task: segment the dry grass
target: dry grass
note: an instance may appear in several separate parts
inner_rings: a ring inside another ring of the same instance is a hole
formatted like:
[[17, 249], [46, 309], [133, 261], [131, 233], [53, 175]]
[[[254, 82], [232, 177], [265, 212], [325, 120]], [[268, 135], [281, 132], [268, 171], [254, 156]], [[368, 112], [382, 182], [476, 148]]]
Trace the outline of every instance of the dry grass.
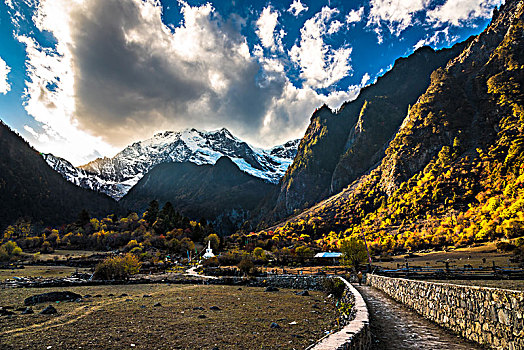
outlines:
[[459, 285], [477, 286], [497, 288], [513, 290], [524, 291], [524, 280], [428, 280], [432, 282], [443, 283], [447, 283]]
[[405, 255], [395, 256], [391, 262], [375, 262], [372, 264], [388, 268], [396, 269], [398, 264], [404, 268], [406, 260], [411, 265], [435, 267], [436, 266], [445, 266], [442, 261], [449, 260], [451, 266], [463, 267], [467, 264], [471, 265], [476, 268], [480, 266], [487, 267], [492, 267], [493, 260], [497, 266], [507, 267], [512, 266], [516, 267], [518, 265], [509, 261], [512, 255], [511, 253], [502, 253], [497, 251], [495, 243], [488, 243], [476, 247], [460, 248], [446, 252], [447, 251], [438, 251], [426, 253], [416, 253], [417, 257], [410, 258]]
[[[323, 336], [325, 331], [334, 328], [334, 309], [320, 292], [311, 292], [311, 296], [296, 296], [293, 290], [282, 290], [268, 294], [261, 288], [224, 286], [184, 285], [130, 285], [126, 286], [87, 286], [67, 289], [83, 295], [88, 294], [94, 296], [81, 302], [62, 302], [55, 305], [60, 314], [47, 316], [37, 314], [48, 304], [41, 304], [34, 307], [36, 314], [0, 317], [0, 343], [3, 349], [58, 349], [121, 349], [125, 348], [144, 349], [211, 349], [217, 346], [221, 349], [297, 349], [304, 348]], [[16, 307], [22, 306], [24, 298], [38, 293], [63, 289], [48, 288], [44, 289], [0, 289], [0, 299], [3, 306], [10, 305]], [[281, 328], [276, 330], [269, 327], [272, 322], [277, 322]], [[216, 311], [210, 310], [210, 306], [218, 306], [221, 310]], [[123, 292], [129, 296], [120, 297]], [[145, 294], [153, 296], [144, 299]], [[193, 309], [201, 306], [204, 310]], [[162, 303], [158, 308], [155, 303]]]
[[[4, 281], [6, 279], [11, 279], [14, 277], [33, 277], [56, 278], [61, 278], [69, 276], [77, 270], [75, 267], [61, 266], [38, 266], [27, 266], [23, 269], [0, 269], [0, 281]], [[78, 271], [81, 272], [89, 272], [89, 269], [78, 268]]]

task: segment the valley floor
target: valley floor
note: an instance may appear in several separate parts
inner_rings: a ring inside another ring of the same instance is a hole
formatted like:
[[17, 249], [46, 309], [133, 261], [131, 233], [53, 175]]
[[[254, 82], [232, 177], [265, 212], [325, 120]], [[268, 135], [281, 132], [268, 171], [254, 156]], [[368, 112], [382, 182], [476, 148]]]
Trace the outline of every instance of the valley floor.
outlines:
[[[0, 343], [3, 349], [119, 349], [125, 348], [142, 349], [212, 349], [216, 346], [220, 349], [283, 349], [304, 348], [313, 343], [336, 325], [334, 309], [321, 292], [310, 292], [311, 296], [298, 296], [291, 290], [283, 289], [277, 292], [265, 293], [263, 288], [225, 286], [148, 284], [150, 285], [116, 285], [75, 287], [67, 289], [82, 295], [92, 295], [79, 302], [67, 302], [53, 303], [59, 313], [54, 315], [39, 315], [40, 311], [49, 304], [39, 304], [33, 307], [35, 314], [6, 316], [0, 317]], [[0, 289], [1, 306], [22, 307], [26, 297], [41, 293], [64, 289], [50, 288], [35, 288], [13, 289]], [[276, 322], [281, 328], [270, 328], [271, 322]], [[217, 306], [220, 310], [211, 310], [211, 306]]]

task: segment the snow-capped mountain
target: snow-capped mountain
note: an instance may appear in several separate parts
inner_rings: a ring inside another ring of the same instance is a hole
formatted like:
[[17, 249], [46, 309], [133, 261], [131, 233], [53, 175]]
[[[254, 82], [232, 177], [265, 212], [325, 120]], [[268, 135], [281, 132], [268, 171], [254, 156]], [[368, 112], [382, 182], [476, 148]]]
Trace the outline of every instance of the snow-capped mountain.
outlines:
[[284, 174], [296, 155], [298, 146], [300, 140], [294, 140], [270, 149], [262, 149], [251, 146], [232, 135], [226, 128], [208, 132], [194, 129], [188, 129], [178, 132], [168, 131], [156, 134], [152, 138], [131, 144], [112, 158], [99, 158], [83, 166], [75, 167], [64, 159], [48, 154], [43, 156], [51, 167], [60, 173], [66, 179], [80, 186], [105, 193], [118, 200], [124, 196], [151, 168], [160, 163], [173, 162], [191, 162], [197, 164], [214, 164], [221, 156], [227, 156], [244, 171], [272, 183], [277, 183]]

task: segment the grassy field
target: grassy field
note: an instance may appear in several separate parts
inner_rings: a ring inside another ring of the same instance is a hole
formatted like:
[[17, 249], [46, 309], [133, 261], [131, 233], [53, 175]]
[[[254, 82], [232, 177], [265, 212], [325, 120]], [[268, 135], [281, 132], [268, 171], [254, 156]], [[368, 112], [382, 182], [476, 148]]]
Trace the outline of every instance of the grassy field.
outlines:
[[438, 251], [423, 253], [416, 253], [416, 257], [411, 257], [404, 255], [394, 256], [392, 261], [388, 262], [375, 262], [372, 264], [387, 268], [395, 269], [397, 266], [404, 267], [407, 261], [410, 265], [435, 267], [436, 266], [444, 266], [444, 261], [449, 261], [451, 268], [452, 266], [463, 267], [467, 264], [471, 265], [476, 268], [481, 266], [486, 267], [491, 267], [493, 263], [500, 267], [517, 266], [517, 264], [510, 262], [511, 253], [502, 253], [497, 251], [495, 243], [489, 243], [474, 247], [460, 248], [449, 251]]
[[[66, 277], [78, 270], [74, 267], [62, 266], [38, 266], [27, 266], [23, 269], [0, 269], [0, 282], [6, 279], [11, 279], [14, 277], [34, 277], [57, 278]], [[81, 272], [88, 272], [91, 270], [87, 269], [79, 268], [78, 271]]]
[[447, 283], [459, 285], [477, 286], [497, 288], [513, 290], [524, 291], [524, 281], [520, 280], [428, 280], [432, 282], [443, 283]]
[[[282, 289], [278, 292], [266, 293], [263, 288], [193, 285], [158, 285], [94, 286], [67, 288], [82, 295], [93, 295], [80, 302], [63, 302], [54, 304], [58, 311], [57, 315], [41, 315], [37, 313], [49, 304], [39, 304], [34, 307], [35, 315], [0, 316], [0, 342], [2, 349], [115, 349], [131, 348], [138, 349], [212, 349], [216, 346], [220, 349], [295, 349], [304, 348], [323, 336], [325, 331], [332, 329], [336, 326], [334, 309], [321, 292], [310, 292], [311, 296], [296, 296], [293, 290]], [[0, 289], [0, 305], [5, 306], [21, 307], [25, 298], [32, 295], [59, 289], [55, 288], [39, 289]], [[270, 328], [272, 322], [277, 322], [280, 328]], [[211, 310], [210, 306], [218, 306], [221, 310]]]
[[64, 261], [70, 258], [87, 258], [93, 255], [106, 255], [110, 253], [106, 252], [91, 251], [81, 250], [65, 250], [57, 249], [52, 253], [48, 254], [36, 253], [30, 253], [35, 260], [44, 261], [52, 261], [50, 260], [59, 261]]

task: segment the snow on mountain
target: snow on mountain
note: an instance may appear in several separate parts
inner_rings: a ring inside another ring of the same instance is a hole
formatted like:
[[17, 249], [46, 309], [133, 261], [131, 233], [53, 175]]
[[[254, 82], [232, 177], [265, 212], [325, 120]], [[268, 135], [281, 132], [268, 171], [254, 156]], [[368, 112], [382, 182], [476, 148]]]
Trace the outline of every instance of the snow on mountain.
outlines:
[[79, 186], [91, 189], [105, 193], [118, 200], [124, 196], [151, 168], [158, 164], [168, 162], [191, 162], [197, 164], [213, 164], [222, 156], [227, 156], [245, 172], [273, 183], [277, 183], [284, 174], [296, 155], [298, 146], [300, 140], [294, 140], [270, 149], [264, 149], [253, 147], [232, 135], [226, 128], [208, 132], [194, 129], [188, 129], [178, 132], [168, 131], [156, 134], [152, 138], [134, 143], [123, 150], [112, 158], [99, 158], [85, 165], [76, 168], [66, 160], [49, 154], [44, 155], [45, 160], [52, 168], [61, 173], [63, 177]]

